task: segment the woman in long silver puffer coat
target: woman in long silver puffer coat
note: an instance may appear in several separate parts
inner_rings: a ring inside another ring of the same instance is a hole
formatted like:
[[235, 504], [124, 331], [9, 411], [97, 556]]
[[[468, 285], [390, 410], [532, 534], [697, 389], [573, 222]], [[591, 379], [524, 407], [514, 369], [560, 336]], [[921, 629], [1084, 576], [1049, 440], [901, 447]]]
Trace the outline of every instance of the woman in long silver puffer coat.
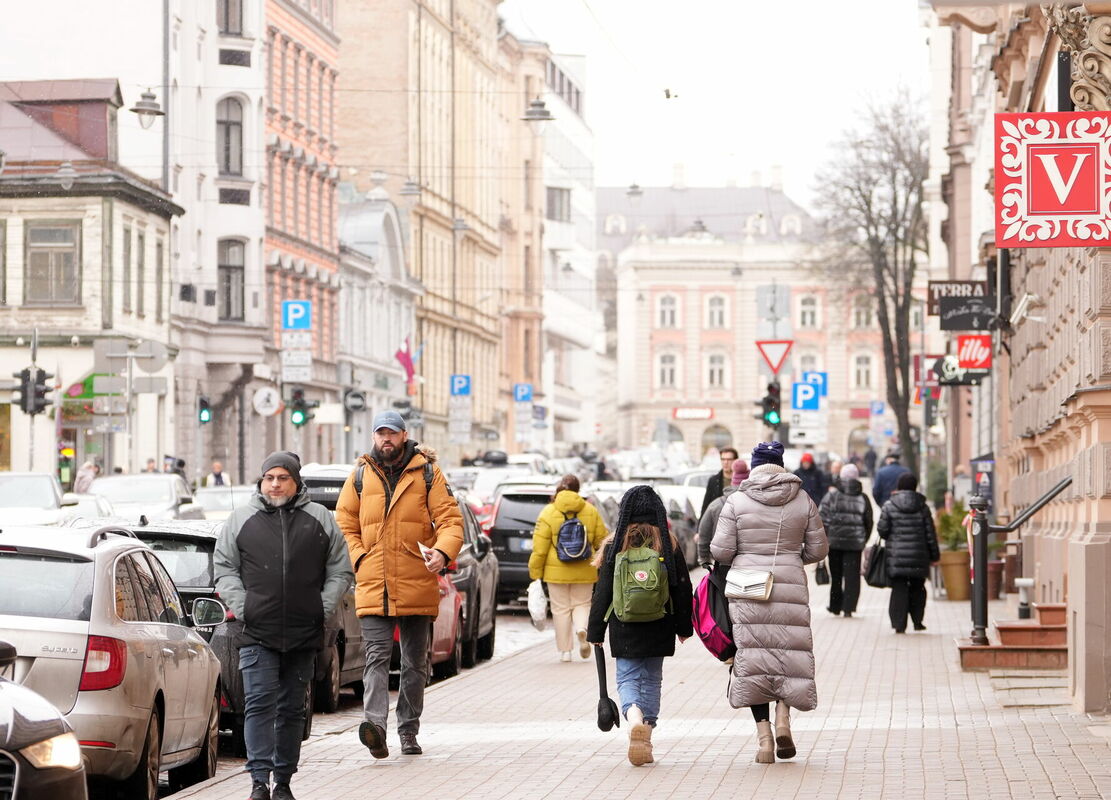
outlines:
[[[756, 763], [773, 763], [776, 758], [792, 758], [796, 752], [790, 728], [789, 708], [808, 711], [817, 707], [817, 698], [807, 576], [803, 566], [825, 558], [829, 545], [817, 508], [801, 487], [800, 479], [783, 468], [781, 443], [761, 443], [752, 451], [751, 474], [730, 497], [722, 509], [710, 550], [716, 562], [747, 569], [773, 572], [772, 593], [767, 601], [730, 599], [730, 612], [737, 651], [732, 669], [728, 695], [733, 708], [750, 707], [757, 724], [759, 746]], [[770, 716], [770, 703], [776, 702], [775, 734], [773, 738]]]

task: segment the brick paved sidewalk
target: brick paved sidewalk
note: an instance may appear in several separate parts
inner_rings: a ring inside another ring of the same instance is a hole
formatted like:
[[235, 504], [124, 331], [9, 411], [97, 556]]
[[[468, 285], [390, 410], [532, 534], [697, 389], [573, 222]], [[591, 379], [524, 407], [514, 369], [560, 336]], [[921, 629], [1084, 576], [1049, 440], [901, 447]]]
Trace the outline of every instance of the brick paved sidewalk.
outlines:
[[[625, 759], [625, 731], [599, 732], [595, 725], [596, 687], [593, 662], [558, 663], [554, 646], [536, 646], [433, 687], [427, 693], [421, 740], [427, 755], [374, 761], [358, 742], [354, 726], [307, 742], [293, 788], [299, 800], [340, 800], [385, 797], [556, 799], [679, 798], [978, 798], [1111, 798], [1111, 755], [1104, 721], [1071, 712], [1066, 706], [1003, 707], [987, 674], [961, 673], [953, 639], [968, 633], [968, 604], [929, 600], [926, 632], [895, 636], [886, 622], [887, 592], [864, 587], [859, 615], [848, 621], [824, 612], [827, 589], [812, 587], [820, 708], [796, 716], [795, 725], [798, 758], [768, 766], [754, 764], [754, 725], [748, 710], [731, 710], [724, 698], [726, 671], [693, 639], [666, 663], [661, 723], [654, 736], [656, 765], [634, 769]], [[238, 772], [178, 793], [173, 799], [241, 800], [249, 793], [247, 775]], [[391, 750], [398, 749], [391, 716]]]

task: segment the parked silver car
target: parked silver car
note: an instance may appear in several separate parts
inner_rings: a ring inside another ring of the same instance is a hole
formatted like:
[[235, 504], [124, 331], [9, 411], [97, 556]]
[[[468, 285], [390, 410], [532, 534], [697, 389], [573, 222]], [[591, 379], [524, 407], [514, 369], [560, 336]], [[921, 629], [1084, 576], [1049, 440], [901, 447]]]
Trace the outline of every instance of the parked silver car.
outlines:
[[88, 775], [118, 781], [127, 798], [157, 799], [159, 772], [168, 768], [171, 785], [179, 789], [215, 774], [218, 740], [220, 664], [211, 650], [192, 625], [211, 625], [223, 619], [227, 610], [212, 598], [197, 599], [187, 615], [169, 574], [152, 551], [123, 527], [109, 526], [91, 530], [38, 527], [5, 527], [0, 533], [0, 638], [15, 645], [17, 656], [10, 678], [42, 695], [60, 710], [77, 735]]
[[155, 473], [151, 474], [105, 476], [94, 480], [89, 491], [107, 498], [111, 503], [117, 515], [134, 523], [139, 522], [142, 515], [149, 520], [174, 519], [205, 519], [204, 509], [195, 503], [192, 492], [186, 482], [181, 476], [171, 473]]
[[57, 524], [75, 516], [76, 501], [73, 495], [63, 493], [57, 477], [48, 473], [21, 473], [5, 472], [0, 474], [0, 520], [6, 525], [48, 525]]

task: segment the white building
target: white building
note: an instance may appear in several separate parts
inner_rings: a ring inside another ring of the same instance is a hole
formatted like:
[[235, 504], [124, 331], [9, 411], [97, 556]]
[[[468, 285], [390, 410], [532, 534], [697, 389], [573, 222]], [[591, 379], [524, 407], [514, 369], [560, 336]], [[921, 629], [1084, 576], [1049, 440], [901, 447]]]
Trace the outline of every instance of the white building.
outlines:
[[0, 84], [0, 148], [5, 151], [0, 187], [0, 374], [7, 376], [31, 365], [32, 332], [38, 330], [37, 366], [53, 375], [53, 405], [35, 417], [24, 414], [10, 396], [0, 400], [0, 469], [50, 471], [58, 464], [66, 481], [82, 461], [96, 459], [106, 469], [118, 467], [137, 472], [143, 459], [173, 448], [175, 388], [171, 367], [162, 359], [145, 359], [133, 365], [132, 377], [157, 379], [133, 397], [128, 415], [124, 392], [94, 398], [93, 372], [104, 374], [113, 366], [94, 366], [93, 341], [111, 335], [118, 346], [112, 353], [137, 352], [133, 346], [141, 341], [163, 350], [172, 345], [168, 251], [172, 221], [184, 212], [168, 195], [117, 163], [117, 135], [121, 96], [116, 80], [12, 82]]
[[[359, 392], [365, 400], [365, 410], [346, 409], [344, 424], [337, 435], [336, 451], [345, 462], [371, 449], [371, 422], [374, 414], [415, 397], [416, 383], [410, 381], [397, 352], [415, 349], [415, 305], [425, 288], [407, 271], [406, 242], [398, 212], [382, 185], [376, 185], [365, 197], [355, 196], [353, 186], [340, 184], [339, 230], [341, 251], [339, 324], [340, 334], [337, 383], [344, 388], [344, 396]], [[420, 440], [423, 430], [418, 420], [410, 420], [410, 435]]]
[[560, 55], [547, 60], [545, 102], [555, 119], [544, 130], [544, 166], [545, 204], [543, 283], [542, 380], [546, 428], [538, 429], [541, 447], [552, 454], [563, 454], [577, 447], [582, 448], [597, 440], [596, 413], [599, 350], [603, 328], [595, 294], [595, 199], [593, 177], [593, 136], [585, 118], [585, 58]]
[[[210, 458], [221, 458], [233, 479], [250, 478], [266, 447], [278, 440], [273, 429], [279, 421], [251, 413], [251, 391], [269, 383], [259, 378], [273, 372], [264, 365], [263, 334], [269, 319], [264, 289], [264, 169], [265, 3], [261, 0], [171, 0], [166, 4], [144, 0], [117, 0], [107, 14], [103, 4], [47, 0], [7, 9], [0, 44], [5, 56], [0, 72], [1, 80], [73, 79], [74, 59], [57, 57], [58, 52], [79, 53], [82, 75], [118, 79], [125, 109], [133, 107], [149, 89], [164, 114], [145, 130], [136, 114], [124, 112], [117, 117], [120, 165], [166, 190], [186, 212], [173, 222], [166, 243], [168, 297], [176, 390], [173, 394], [174, 436], [159, 447], [146, 438], [140, 459], [171, 453], [186, 460], [190, 476], [203, 474]], [[197, 454], [197, 401], [207, 395], [214, 411], [214, 421], [202, 429], [201, 454]], [[52, 48], [20, 33], [28, 30], [51, 31]]]

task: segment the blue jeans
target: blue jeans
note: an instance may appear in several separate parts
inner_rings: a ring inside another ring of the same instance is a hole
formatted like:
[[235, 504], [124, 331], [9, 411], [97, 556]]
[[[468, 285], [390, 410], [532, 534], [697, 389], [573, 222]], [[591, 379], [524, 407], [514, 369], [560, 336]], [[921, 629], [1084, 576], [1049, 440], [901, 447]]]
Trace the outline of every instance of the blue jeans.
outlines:
[[303, 733], [307, 684], [312, 680], [316, 652], [310, 649], [283, 653], [258, 645], [248, 645], [239, 648], [239, 667], [242, 674], [245, 698], [244, 736], [247, 753], [246, 768], [253, 780], [268, 783], [272, 772], [276, 782], [288, 783], [297, 770]]
[[622, 713], [626, 716], [630, 706], [636, 704], [641, 711], [647, 724], [655, 726], [659, 714], [663, 671], [663, 657], [652, 657], [648, 658], [616, 658], [616, 678]]

